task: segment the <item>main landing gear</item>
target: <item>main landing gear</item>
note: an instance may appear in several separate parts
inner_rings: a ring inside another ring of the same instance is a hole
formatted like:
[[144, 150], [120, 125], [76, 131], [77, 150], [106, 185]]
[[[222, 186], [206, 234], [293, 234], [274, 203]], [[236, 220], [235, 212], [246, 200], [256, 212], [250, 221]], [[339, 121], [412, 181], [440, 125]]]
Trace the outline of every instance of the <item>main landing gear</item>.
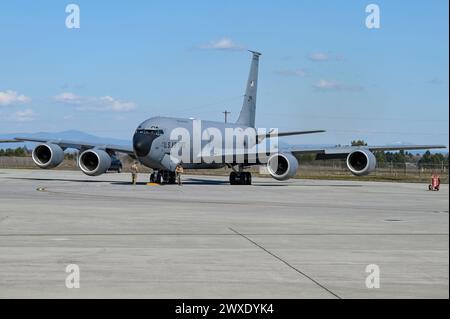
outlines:
[[162, 183], [169, 184], [176, 184], [176, 176], [175, 172], [161, 170], [159, 171], [155, 171], [150, 174], [150, 181], [151, 183], [164, 184]]
[[252, 177], [250, 172], [241, 172], [243, 171], [237, 172], [234, 171], [230, 173], [230, 175], [229, 180], [231, 185], [251, 185], [252, 183]]

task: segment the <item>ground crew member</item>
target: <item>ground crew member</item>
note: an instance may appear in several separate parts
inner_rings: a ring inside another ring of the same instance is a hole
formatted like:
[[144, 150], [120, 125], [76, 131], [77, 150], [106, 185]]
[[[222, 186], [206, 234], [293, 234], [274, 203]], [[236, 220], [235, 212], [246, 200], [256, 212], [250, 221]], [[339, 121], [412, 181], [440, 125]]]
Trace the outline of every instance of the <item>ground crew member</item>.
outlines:
[[135, 185], [136, 185], [138, 172], [138, 167], [137, 162], [134, 162], [131, 167], [132, 180], [132, 184]]
[[178, 184], [180, 187], [182, 184], [182, 180], [181, 176], [183, 172], [183, 167], [179, 163], [176, 167], [175, 171]]
[[433, 174], [432, 176], [432, 180], [430, 185], [429, 186], [429, 190], [435, 191], [439, 191], [440, 186], [441, 182], [440, 176], [436, 174]]

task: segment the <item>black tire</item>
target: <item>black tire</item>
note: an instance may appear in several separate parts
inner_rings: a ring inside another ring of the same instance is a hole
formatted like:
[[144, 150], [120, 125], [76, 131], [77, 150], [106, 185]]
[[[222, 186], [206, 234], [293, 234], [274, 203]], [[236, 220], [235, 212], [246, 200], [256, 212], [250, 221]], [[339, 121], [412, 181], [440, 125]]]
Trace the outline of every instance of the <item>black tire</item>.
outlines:
[[239, 175], [239, 184], [242, 185], [246, 185], [247, 177], [247, 173], [245, 172], [241, 172]]
[[246, 172], [245, 175], [245, 185], [251, 185], [252, 183], [252, 176], [250, 172]]
[[162, 180], [163, 180], [162, 178], [162, 174], [158, 173], [156, 176], [155, 182], [158, 184], [162, 184]]
[[230, 185], [236, 185], [236, 181], [237, 175], [235, 172], [231, 172], [230, 175], [229, 179], [230, 183]]

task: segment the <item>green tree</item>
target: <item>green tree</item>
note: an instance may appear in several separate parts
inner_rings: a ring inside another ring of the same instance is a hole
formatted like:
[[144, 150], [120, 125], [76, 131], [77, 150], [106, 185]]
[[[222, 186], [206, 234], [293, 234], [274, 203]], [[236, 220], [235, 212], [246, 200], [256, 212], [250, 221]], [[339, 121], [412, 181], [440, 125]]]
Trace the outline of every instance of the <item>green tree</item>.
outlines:
[[316, 158], [316, 154], [301, 154], [303, 155], [298, 155], [296, 156], [299, 162], [302, 163], [309, 163], [314, 162]]
[[375, 158], [376, 156], [377, 163], [381, 164], [385, 164], [387, 161], [385, 152], [381, 151], [376, 151], [375, 153], [374, 151]]
[[367, 146], [368, 144], [363, 140], [354, 140], [351, 142], [351, 146]]
[[446, 157], [443, 154], [439, 153], [431, 154], [431, 152], [430, 151], [426, 151], [418, 162], [419, 167], [422, 168], [436, 168], [440, 165], [448, 165], [448, 153]]
[[7, 156], [11, 157], [14, 156], [19, 157], [23, 157], [28, 156], [29, 153], [27, 148], [25, 147], [19, 147], [15, 149], [9, 148], [0, 150], [0, 156]]

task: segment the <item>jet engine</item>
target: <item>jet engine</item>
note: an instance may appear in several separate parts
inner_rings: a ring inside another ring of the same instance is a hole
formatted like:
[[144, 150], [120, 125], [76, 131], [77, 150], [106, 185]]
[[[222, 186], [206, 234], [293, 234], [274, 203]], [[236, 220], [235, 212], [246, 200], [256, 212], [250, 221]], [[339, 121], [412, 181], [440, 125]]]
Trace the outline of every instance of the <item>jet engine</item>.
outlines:
[[35, 147], [32, 153], [32, 158], [34, 162], [38, 167], [46, 169], [53, 168], [59, 165], [63, 161], [64, 157], [64, 151], [59, 145], [48, 143], [44, 144], [41, 144]]
[[90, 149], [81, 153], [78, 160], [78, 165], [84, 174], [91, 176], [97, 176], [102, 174], [106, 172], [110, 168], [111, 164], [111, 157], [108, 153], [103, 150], [97, 149]]
[[271, 156], [267, 163], [267, 167], [270, 174], [273, 178], [281, 181], [286, 180], [295, 176], [298, 168], [298, 161], [292, 154], [288, 153], [279, 153]]
[[374, 154], [370, 151], [361, 149], [362, 150], [356, 150], [347, 155], [347, 165], [349, 169], [354, 175], [359, 176], [367, 175], [371, 172], [375, 170], [376, 166], [376, 158]]

